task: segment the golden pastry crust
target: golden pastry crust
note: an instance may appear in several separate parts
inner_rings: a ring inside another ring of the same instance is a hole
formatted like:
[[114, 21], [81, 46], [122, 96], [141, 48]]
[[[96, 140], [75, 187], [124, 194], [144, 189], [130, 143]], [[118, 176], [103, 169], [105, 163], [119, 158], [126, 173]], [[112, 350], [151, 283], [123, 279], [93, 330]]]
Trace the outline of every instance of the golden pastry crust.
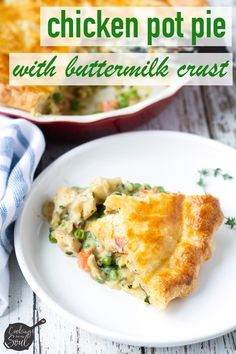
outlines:
[[27, 87], [4, 85], [0, 84], [0, 103], [4, 105], [9, 106], [13, 108], [17, 108], [34, 113], [37, 113], [41, 104], [43, 105], [49, 94], [54, 91], [54, 87], [37, 87], [31, 86]]
[[121, 195], [110, 195], [105, 202], [106, 208], [106, 216], [93, 222], [90, 226], [90, 230], [94, 233], [107, 250], [113, 242], [124, 245], [121, 251], [127, 255], [127, 267], [136, 274], [141, 286], [149, 297], [151, 303], [161, 308], [165, 308], [170, 301], [178, 297], [184, 297], [190, 294], [196, 286], [200, 265], [211, 257], [213, 236], [223, 221], [223, 215], [220, 209], [219, 200], [210, 195], [194, 196], [185, 196], [181, 194], [149, 193], [144, 198]]

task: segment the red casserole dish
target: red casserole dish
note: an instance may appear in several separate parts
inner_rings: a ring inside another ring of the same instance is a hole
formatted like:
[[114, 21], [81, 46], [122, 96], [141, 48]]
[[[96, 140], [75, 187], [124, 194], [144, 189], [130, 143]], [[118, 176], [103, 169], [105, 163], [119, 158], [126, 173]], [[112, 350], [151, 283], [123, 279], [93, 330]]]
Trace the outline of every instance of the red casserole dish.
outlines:
[[80, 142], [89, 140], [106, 135], [122, 132], [129, 131], [147, 122], [158, 115], [168, 104], [183, 86], [177, 85], [176, 86], [166, 87], [162, 87], [150, 97], [141, 102], [125, 108], [111, 111], [87, 115], [75, 115], [71, 116], [59, 115], [45, 115], [35, 116], [30, 113], [25, 111], [4, 106], [0, 106], [0, 113], [9, 116], [16, 118], [24, 118], [38, 125], [44, 132], [46, 136], [64, 142], [80, 141]]

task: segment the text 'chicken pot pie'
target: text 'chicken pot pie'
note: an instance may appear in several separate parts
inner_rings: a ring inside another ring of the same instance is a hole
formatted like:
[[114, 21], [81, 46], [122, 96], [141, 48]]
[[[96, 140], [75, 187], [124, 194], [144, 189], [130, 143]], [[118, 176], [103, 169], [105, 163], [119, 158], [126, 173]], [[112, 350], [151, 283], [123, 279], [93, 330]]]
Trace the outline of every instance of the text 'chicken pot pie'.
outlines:
[[99, 177], [88, 188], [82, 188], [76, 187], [59, 189], [53, 201], [46, 202], [43, 209], [44, 214], [50, 224], [50, 241], [57, 244], [67, 255], [76, 256], [80, 267], [91, 274], [92, 278], [113, 288], [122, 289], [162, 309], [166, 307], [172, 299], [189, 295], [196, 286], [199, 270], [202, 263], [211, 257], [213, 236], [223, 221], [223, 216], [218, 199], [210, 195], [186, 196], [180, 193], [174, 194], [165, 192], [162, 187], [152, 187], [130, 182], [123, 184], [120, 178], [108, 179]]
[[[34, 115], [74, 115], [91, 114], [125, 108], [144, 100], [151, 95], [152, 91], [149, 87], [118, 87], [118, 86], [106, 88], [99, 86], [56, 87], [52, 86], [9, 86], [9, 53], [43, 53], [94, 52], [116, 52], [120, 50], [119, 48], [85, 47], [40, 47], [40, 7], [43, 6], [148, 6], [204, 6], [208, 3], [204, 0], [114, 0], [107, 1], [101, 0], [28, 0], [0, 0], [0, 104], [30, 112]], [[129, 50], [135, 52], [141, 48], [135, 48]], [[146, 50], [147, 52], [153, 51], [153, 47]], [[146, 51], [142, 47], [141, 51]]]

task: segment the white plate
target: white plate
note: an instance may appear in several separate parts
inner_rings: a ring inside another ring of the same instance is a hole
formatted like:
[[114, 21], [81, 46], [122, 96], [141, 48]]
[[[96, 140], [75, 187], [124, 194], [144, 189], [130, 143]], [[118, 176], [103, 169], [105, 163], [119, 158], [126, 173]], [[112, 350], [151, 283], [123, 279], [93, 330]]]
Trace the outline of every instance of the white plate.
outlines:
[[[212, 259], [202, 266], [197, 288], [192, 295], [185, 299], [174, 300], [164, 312], [163, 312], [122, 291], [113, 290], [92, 280], [89, 275], [78, 268], [75, 259], [64, 255], [57, 247], [48, 241], [48, 227], [41, 217], [41, 208], [44, 201], [53, 196], [59, 186], [64, 185], [70, 186], [75, 185], [85, 186], [97, 176], [113, 177], [120, 176], [125, 180], [161, 185], [170, 191], [180, 191], [191, 194], [202, 192], [197, 185], [198, 175], [197, 171], [205, 167], [210, 168], [219, 167], [236, 178], [236, 151], [217, 142], [189, 134], [170, 132], [155, 131], [121, 134], [93, 141], [74, 149], [61, 157], [50, 166], [37, 178], [29, 195], [15, 229], [15, 245], [17, 258], [23, 273], [30, 286], [43, 301], [60, 315], [82, 328], [105, 338], [129, 344], [151, 346], [176, 346], [206, 340], [223, 334], [236, 328], [236, 282], [235, 278], [236, 264], [236, 233], [223, 226], [214, 239], [216, 247]], [[236, 195], [235, 180], [228, 181], [218, 178], [208, 179], [208, 190], [220, 198], [225, 214], [231, 216], [236, 214], [235, 205]]]

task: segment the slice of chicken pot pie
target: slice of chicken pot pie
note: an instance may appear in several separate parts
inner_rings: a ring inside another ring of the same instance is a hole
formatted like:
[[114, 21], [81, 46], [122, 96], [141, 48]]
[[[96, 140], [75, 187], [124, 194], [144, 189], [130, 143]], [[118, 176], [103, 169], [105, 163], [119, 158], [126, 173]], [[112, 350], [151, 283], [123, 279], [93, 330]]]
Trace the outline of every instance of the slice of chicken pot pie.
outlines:
[[165, 192], [162, 187], [152, 187], [135, 183], [129, 183], [123, 184], [119, 178], [107, 179], [99, 177], [87, 188], [63, 188], [59, 189], [53, 201], [45, 203], [43, 212], [50, 224], [50, 241], [57, 244], [66, 254], [76, 256], [80, 267], [91, 274], [92, 278], [111, 287], [124, 290], [162, 309], [166, 307], [171, 300], [184, 297], [190, 294], [196, 286], [199, 270], [202, 263], [211, 257], [213, 236], [223, 221], [223, 216], [218, 199], [210, 195], [186, 196], [180, 193], [174, 194]]

